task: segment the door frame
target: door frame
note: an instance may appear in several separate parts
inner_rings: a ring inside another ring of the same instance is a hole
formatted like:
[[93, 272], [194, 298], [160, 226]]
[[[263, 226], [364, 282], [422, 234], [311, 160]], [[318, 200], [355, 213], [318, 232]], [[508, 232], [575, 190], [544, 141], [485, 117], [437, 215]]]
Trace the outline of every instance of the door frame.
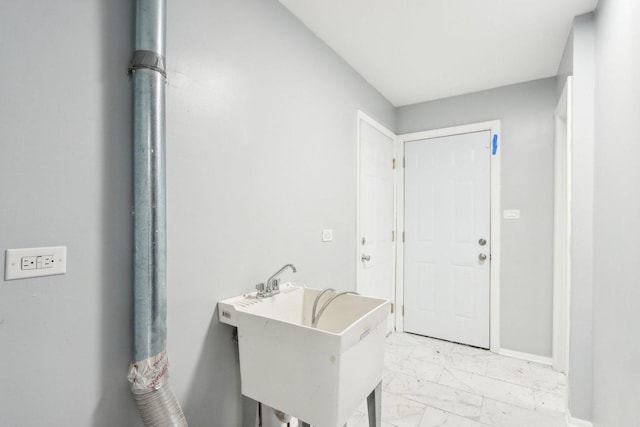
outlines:
[[[397, 159], [397, 135], [383, 125], [361, 110], [358, 109], [356, 127], [357, 131], [356, 146], [356, 160], [357, 164], [356, 171], [356, 226], [354, 239], [356, 243], [355, 248], [356, 282], [355, 287], [358, 292], [361, 278], [360, 270], [359, 266], [361, 262], [360, 257], [361, 252], [359, 243], [360, 223], [360, 180], [361, 164], [360, 160], [361, 150], [361, 135], [360, 126], [361, 122], [365, 122], [384, 135], [388, 137], [392, 140], [393, 150], [393, 160]], [[394, 297], [391, 302], [391, 311], [393, 318], [393, 326], [397, 321], [396, 311], [397, 285], [397, 273], [398, 269], [397, 258], [397, 250], [398, 244], [397, 231], [397, 219], [398, 215], [397, 204], [397, 184], [398, 176], [396, 167], [393, 172], [393, 229], [395, 237], [393, 241], [393, 252], [394, 257], [393, 261], [394, 269], [392, 288]]]
[[572, 77], [568, 76], [554, 114], [555, 131], [554, 138], [554, 254], [553, 281], [553, 313], [552, 366], [557, 371], [567, 373], [569, 366], [570, 294], [571, 284], [571, 164], [572, 140]]
[[[491, 131], [491, 142], [497, 135], [497, 149], [493, 150], [490, 156], [490, 224], [491, 249], [490, 280], [490, 351], [497, 353], [500, 349], [500, 259], [501, 191], [501, 148], [500, 120], [497, 120], [399, 135], [396, 140], [396, 158], [404, 160], [404, 151], [405, 143], [427, 139], [484, 131]], [[399, 313], [403, 313], [404, 309], [404, 244], [396, 244], [396, 292], [395, 297]], [[396, 229], [401, 233], [397, 241], [401, 240], [404, 229], [404, 173], [396, 174]], [[396, 318], [396, 331], [404, 332], [404, 316], [399, 314]]]

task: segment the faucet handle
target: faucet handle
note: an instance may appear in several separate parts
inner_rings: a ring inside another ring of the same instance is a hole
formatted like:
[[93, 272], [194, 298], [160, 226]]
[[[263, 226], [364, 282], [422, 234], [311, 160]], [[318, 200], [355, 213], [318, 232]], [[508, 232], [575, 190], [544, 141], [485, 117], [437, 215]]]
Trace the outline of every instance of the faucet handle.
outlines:
[[265, 290], [265, 284], [263, 283], [258, 283], [260, 284], [256, 284], [255, 287], [258, 293], [259, 294], [263, 294]]
[[279, 290], [280, 279], [273, 279], [272, 282], [272, 289], [275, 290]]

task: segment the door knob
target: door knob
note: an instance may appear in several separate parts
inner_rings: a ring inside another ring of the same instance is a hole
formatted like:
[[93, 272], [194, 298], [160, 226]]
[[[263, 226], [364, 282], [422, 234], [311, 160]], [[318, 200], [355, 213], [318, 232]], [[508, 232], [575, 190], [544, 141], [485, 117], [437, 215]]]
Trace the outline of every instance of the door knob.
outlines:
[[482, 253], [478, 256], [479, 261], [485, 261], [487, 259], [487, 255]]
[[371, 258], [370, 255], [367, 255], [363, 254], [361, 258], [362, 262], [366, 261], [370, 261]]
[[485, 243], [487, 243], [485, 239], [481, 238], [478, 242], [480, 246], [483, 246], [487, 244]]

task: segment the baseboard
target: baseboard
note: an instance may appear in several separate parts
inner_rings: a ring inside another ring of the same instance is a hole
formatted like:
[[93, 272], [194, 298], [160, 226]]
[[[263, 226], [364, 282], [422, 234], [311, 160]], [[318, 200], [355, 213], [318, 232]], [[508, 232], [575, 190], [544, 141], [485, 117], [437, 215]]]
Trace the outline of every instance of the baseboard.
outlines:
[[566, 422], [568, 427], [593, 427], [593, 426], [592, 422], [572, 417], [571, 417], [570, 413], [566, 413]]
[[511, 350], [506, 349], [502, 348], [497, 353], [501, 355], [520, 359], [533, 362], [542, 364], [552, 366], [552, 357], [546, 357], [528, 353]]

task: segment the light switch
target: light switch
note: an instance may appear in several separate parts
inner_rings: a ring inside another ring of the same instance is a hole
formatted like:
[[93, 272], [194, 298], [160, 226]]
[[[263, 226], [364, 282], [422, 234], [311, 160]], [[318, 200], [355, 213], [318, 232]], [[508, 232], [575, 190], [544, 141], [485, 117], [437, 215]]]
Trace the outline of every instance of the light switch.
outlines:
[[52, 247], [10, 249], [6, 250], [5, 259], [5, 280], [11, 280], [24, 278], [44, 276], [66, 274], [66, 246]]
[[322, 232], [322, 241], [324, 242], [328, 242], [333, 240], [333, 230], [331, 229], [323, 229]]

